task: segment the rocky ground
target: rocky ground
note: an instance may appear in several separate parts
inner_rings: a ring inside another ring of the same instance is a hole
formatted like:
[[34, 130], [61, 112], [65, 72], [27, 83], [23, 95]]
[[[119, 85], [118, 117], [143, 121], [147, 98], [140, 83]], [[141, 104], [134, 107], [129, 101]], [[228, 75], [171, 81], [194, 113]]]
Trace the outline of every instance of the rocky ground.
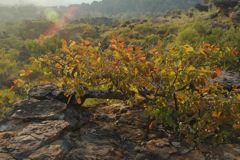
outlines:
[[[163, 131], [159, 128], [151, 130], [147, 133], [148, 119], [144, 114], [144, 108], [138, 107], [132, 107], [122, 104], [118, 104], [112, 105], [102, 104], [86, 107], [81, 107], [74, 104], [66, 105], [66, 99], [62, 96], [62, 92], [56, 87], [51, 85], [39, 86], [30, 91], [31, 100], [20, 101], [16, 103], [14, 109], [4, 114], [5, 118], [0, 123], [0, 160], [41, 160], [45, 159], [52, 160], [184, 160], [236, 160], [240, 159], [240, 144], [225, 144], [218, 147], [206, 146], [199, 149], [188, 147], [175, 140], [170, 143]], [[231, 79], [225, 80], [228, 84], [235, 80]]]

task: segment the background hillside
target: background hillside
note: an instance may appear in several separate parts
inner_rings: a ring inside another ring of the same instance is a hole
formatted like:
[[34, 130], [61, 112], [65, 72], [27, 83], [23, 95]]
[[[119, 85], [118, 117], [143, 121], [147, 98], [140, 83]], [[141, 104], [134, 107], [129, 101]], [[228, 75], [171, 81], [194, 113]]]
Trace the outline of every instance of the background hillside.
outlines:
[[[111, 17], [123, 17], [121, 18], [147, 16], [160, 15], [170, 10], [179, 9], [186, 9], [192, 7], [197, 3], [201, 3], [201, 0], [170, 0], [172, 1], [164, 0], [105, 0], [101, 1], [95, 1], [90, 4], [84, 3], [78, 5], [74, 5], [77, 11], [76, 12], [72, 18], [75, 19], [81, 18], [100, 17], [104, 16]], [[48, 15], [45, 15], [50, 11], [54, 10], [50, 16], [54, 17], [55, 16], [62, 17], [69, 9], [70, 11], [72, 6], [47, 7], [42, 7], [29, 4], [27, 5], [13, 5], [9, 6], [3, 5], [0, 6], [0, 21], [12, 21], [25, 19], [42, 18], [48, 18]]]

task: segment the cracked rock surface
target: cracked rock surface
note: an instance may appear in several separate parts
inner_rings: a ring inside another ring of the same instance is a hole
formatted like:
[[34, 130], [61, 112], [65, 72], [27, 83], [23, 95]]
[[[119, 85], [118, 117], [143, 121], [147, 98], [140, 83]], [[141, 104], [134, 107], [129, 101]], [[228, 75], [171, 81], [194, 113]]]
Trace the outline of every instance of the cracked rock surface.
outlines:
[[[176, 140], [171, 142], [168, 139], [159, 128], [146, 132], [148, 124], [148, 119], [144, 113], [144, 108], [140, 107], [132, 107], [122, 104], [116, 104], [112, 105], [102, 104], [85, 107], [71, 104], [67, 104], [56, 96], [52, 96], [52, 92], [58, 90], [56, 87], [51, 88], [49, 85], [35, 87], [34, 92], [34, 96], [40, 98], [22, 101], [17, 102], [12, 110], [4, 114], [5, 118], [0, 123], [0, 160], [41, 160], [45, 159], [54, 160], [203, 160], [207, 159], [220, 160], [226, 160], [224, 159], [235, 160], [240, 159], [240, 144], [227, 144], [217, 147], [207, 146], [203, 149], [197, 149], [185, 146]], [[38, 88], [41, 91], [38, 93]]]

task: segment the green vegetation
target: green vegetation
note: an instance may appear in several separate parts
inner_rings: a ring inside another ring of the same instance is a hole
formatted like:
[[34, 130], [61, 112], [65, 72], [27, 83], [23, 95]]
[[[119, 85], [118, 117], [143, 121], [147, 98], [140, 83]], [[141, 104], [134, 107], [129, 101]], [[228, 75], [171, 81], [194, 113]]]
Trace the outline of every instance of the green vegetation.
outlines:
[[[64, 16], [64, 24], [56, 23], [56, 12], [46, 20], [26, 20], [15, 22], [2, 23], [0, 38], [1, 45], [0, 56], [1, 77], [0, 100], [1, 114], [12, 106], [13, 102], [24, 97], [30, 86], [49, 83], [55, 84], [66, 89], [65, 95], [69, 96], [72, 91], [76, 92], [76, 100], [81, 103], [81, 97], [85, 94], [84, 87], [91, 89], [104, 89], [121, 92], [127, 97], [126, 102], [132, 106], [137, 105], [141, 102], [145, 108], [146, 116], [150, 116], [149, 130], [158, 125], [162, 127], [168, 136], [177, 138], [182, 141], [195, 146], [208, 142], [219, 144], [234, 141], [238, 141], [240, 125], [240, 96], [235, 90], [225, 91], [222, 86], [209, 83], [210, 78], [214, 78], [223, 70], [238, 71], [240, 65], [239, 56], [240, 28], [238, 23], [233, 22], [228, 18], [219, 16], [211, 18], [215, 11], [203, 13], [193, 10], [191, 17], [183, 11], [177, 10], [169, 12], [164, 16], [147, 17], [148, 10], [143, 2], [137, 4], [135, 12], [143, 10], [145, 17], [126, 20], [118, 20], [104, 17], [70, 20]], [[95, 2], [91, 5], [83, 4], [79, 6], [95, 7], [95, 11], [99, 13], [98, 6], [109, 2], [105, 0], [101, 2]], [[123, 11], [118, 8], [111, 10], [107, 7], [104, 14], [118, 14]], [[131, 2], [115, 1], [114, 6], [119, 6]], [[150, 4], [149, 8], [155, 7], [156, 1], [152, 0]], [[102, 99], [96, 102], [103, 102]], [[88, 101], [88, 104], [94, 102]], [[66, 10], [60, 7], [59, 9]]]

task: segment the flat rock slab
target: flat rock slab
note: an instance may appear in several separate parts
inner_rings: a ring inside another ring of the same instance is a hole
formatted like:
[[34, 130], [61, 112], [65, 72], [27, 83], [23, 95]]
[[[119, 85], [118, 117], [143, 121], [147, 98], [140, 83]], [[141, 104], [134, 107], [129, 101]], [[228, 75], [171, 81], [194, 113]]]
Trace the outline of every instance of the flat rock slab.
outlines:
[[60, 99], [62, 98], [67, 99], [64, 95], [64, 91], [58, 88], [57, 86], [53, 85], [41, 85], [43, 86], [39, 85], [41, 86], [36, 86], [30, 89], [29, 93], [29, 97], [30, 97], [41, 100], [52, 99]]
[[3, 160], [15, 160], [13, 157], [8, 154], [4, 153], [0, 153], [0, 159]]
[[45, 146], [39, 149], [29, 156], [30, 159], [36, 160], [53, 159], [58, 160], [63, 159], [63, 147], [62, 149], [61, 145], [49, 145]]
[[[65, 128], [69, 126], [69, 123], [63, 120], [52, 120], [50, 121], [43, 121], [39, 123], [34, 123], [29, 125], [20, 131], [12, 132], [4, 132], [0, 134], [1, 141], [0, 144], [1, 148], [0, 149], [4, 151], [4, 153], [7, 153], [16, 159], [21, 159], [28, 158], [28, 156], [35, 152], [37, 152], [37, 153], [31, 156], [37, 156], [35, 155], [39, 153], [36, 151], [45, 145], [49, 144], [60, 138], [61, 133], [63, 132]], [[54, 146], [50, 146], [53, 147], [54, 149]]]
[[23, 101], [20, 101], [15, 103], [14, 105], [14, 109], [6, 113], [4, 116], [10, 119], [43, 119], [50, 118], [61, 112], [66, 109], [67, 105], [67, 104], [64, 103], [57, 100], [27, 100]]

